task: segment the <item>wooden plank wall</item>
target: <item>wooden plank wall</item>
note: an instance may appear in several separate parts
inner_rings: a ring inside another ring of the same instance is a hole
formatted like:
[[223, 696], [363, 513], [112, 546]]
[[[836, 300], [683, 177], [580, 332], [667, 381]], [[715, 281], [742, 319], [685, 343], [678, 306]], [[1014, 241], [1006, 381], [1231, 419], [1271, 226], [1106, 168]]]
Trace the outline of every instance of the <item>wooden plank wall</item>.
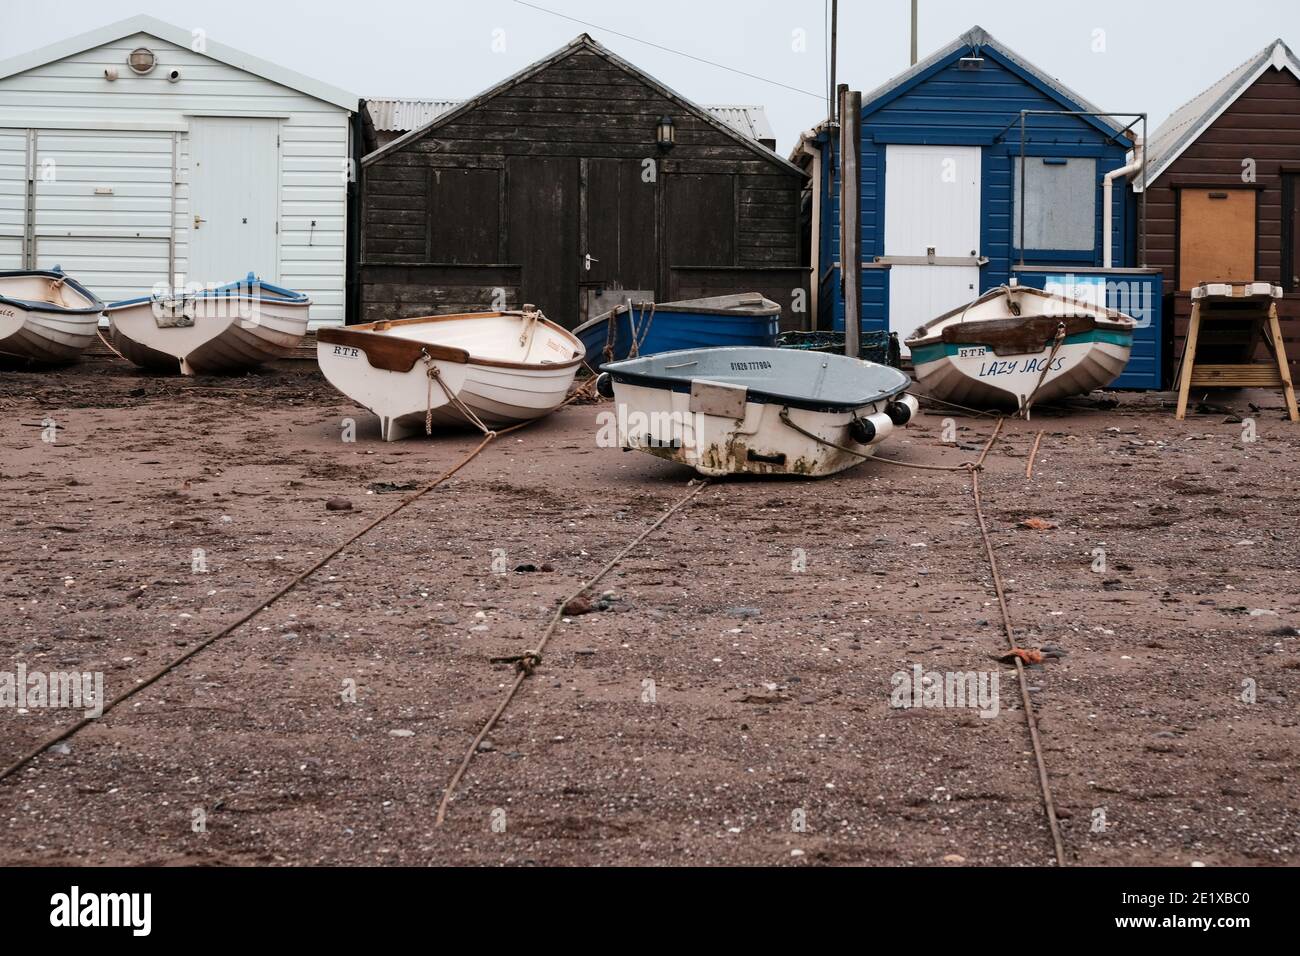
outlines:
[[[656, 162], [656, 177], [644, 187], [655, 192], [656, 217], [644, 223], [644, 203], [628, 203], [639, 211], [637, 228], [655, 231], [657, 298], [667, 298], [673, 267], [739, 267], [732, 291], [748, 291], [744, 270], [783, 269], [799, 265], [799, 203], [804, 176], [762, 157], [588, 47], [577, 47], [572, 53], [495, 97], [479, 102], [449, 122], [364, 166], [362, 177], [360, 270], [364, 321], [437, 305], [437, 311], [462, 308], [503, 280], [511, 302], [534, 301], [554, 319], [572, 327], [579, 319], [577, 286], [588, 278], [581, 272], [582, 200], [573, 190], [586, 190], [582, 159], [613, 159], [642, 168], [645, 160]], [[677, 145], [668, 152], [655, 147], [656, 124], [664, 114], [675, 121]], [[536, 196], [542, 180], [552, 184], [549, 198]]]
[[[1172, 298], [1167, 308], [1173, 318], [1172, 362], [1182, 355], [1190, 309], [1190, 296], [1175, 294], [1178, 278], [1178, 183], [1206, 186], [1243, 186], [1243, 160], [1253, 159], [1257, 191], [1257, 279], [1278, 283], [1284, 280], [1282, 176], [1284, 168], [1300, 172], [1300, 81], [1288, 71], [1268, 70], [1219, 117], [1149, 188], [1147, 200], [1147, 237], [1149, 265], [1163, 270], [1165, 293]], [[1300, 371], [1300, 291], [1289, 291], [1279, 310], [1283, 317], [1283, 333], [1294, 373]]]

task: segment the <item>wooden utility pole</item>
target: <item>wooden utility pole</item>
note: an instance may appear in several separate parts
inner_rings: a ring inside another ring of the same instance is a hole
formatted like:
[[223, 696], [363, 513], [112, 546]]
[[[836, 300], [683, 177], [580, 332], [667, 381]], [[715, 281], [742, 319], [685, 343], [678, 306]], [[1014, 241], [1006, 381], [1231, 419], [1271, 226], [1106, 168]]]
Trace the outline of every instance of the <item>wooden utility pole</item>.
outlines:
[[915, 65], [917, 61], [918, 56], [917, 52], [918, 48], [917, 31], [918, 21], [918, 0], [911, 0], [911, 32], [910, 61], [911, 65]]
[[830, 59], [828, 91], [828, 120], [833, 124], [837, 118], [836, 99], [838, 95], [837, 78], [837, 44], [838, 22], [838, 0], [832, 0], [831, 9], [830, 40]]
[[838, 87], [840, 125], [840, 275], [845, 315], [845, 355], [859, 356], [861, 273], [861, 234], [859, 218], [860, 206], [861, 92], [850, 92], [846, 84]]

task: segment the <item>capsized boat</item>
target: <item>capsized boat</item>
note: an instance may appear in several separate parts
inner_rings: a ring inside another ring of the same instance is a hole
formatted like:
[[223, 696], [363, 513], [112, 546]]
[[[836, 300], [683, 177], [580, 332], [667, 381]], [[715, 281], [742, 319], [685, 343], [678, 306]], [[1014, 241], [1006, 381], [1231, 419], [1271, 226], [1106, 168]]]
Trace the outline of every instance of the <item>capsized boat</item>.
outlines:
[[738, 474], [824, 476], [844, 470], [873, 455], [878, 445], [917, 413], [918, 402], [906, 392], [912, 380], [899, 370], [846, 356], [786, 349], [757, 347], [684, 350], [603, 365], [597, 390], [616, 401], [617, 444], [685, 464], [708, 476]]
[[1118, 378], [1129, 360], [1136, 323], [1130, 316], [1100, 306], [1023, 286], [1002, 286], [920, 327], [907, 340], [916, 376], [927, 392], [940, 400], [976, 407], [1012, 407], [1026, 412], [1035, 403], [1046, 402], [1104, 387]]
[[592, 357], [599, 362], [615, 361], [669, 351], [710, 347], [774, 346], [780, 330], [780, 305], [758, 293], [742, 293], [666, 303], [626, 303], [577, 327], [574, 331]]
[[215, 287], [169, 290], [110, 303], [107, 308], [112, 344], [124, 357], [140, 367], [189, 375], [246, 371], [266, 361], [289, 356], [307, 333], [311, 300], [306, 294], [264, 282], [251, 273], [242, 280]]
[[389, 442], [440, 426], [505, 427], [542, 417], [556, 409], [563, 401], [586, 354], [581, 342], [570, 332], [552, 322], [530, 304], [521, 311], [469, 313], [380, 321], [353, 326], [322, 328], [317, 333], [318, 363], [332, 386], [379, 416], [383, 440]]
[[52, 270], [0, 271], [0, 353], [40, 363], [59, 364], [75, 361], [83, 350], [95, 339], [104, 304], [97, 296], [55, 266]]

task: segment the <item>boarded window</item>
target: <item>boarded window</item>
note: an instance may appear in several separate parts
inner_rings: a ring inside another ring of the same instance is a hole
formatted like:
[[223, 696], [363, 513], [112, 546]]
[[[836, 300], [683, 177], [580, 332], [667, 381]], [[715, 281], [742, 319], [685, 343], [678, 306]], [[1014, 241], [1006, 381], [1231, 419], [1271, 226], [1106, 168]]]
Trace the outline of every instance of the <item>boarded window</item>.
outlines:
[[1256, 191], [1252, 189], [1181, 189], [1180, 193], [1179, 222], [1179, 290], [1188, 290], [1203, 282], [1216, 281], [1252, 281], [1255, 277], [1256, 239]]
[[669, 266], [730, 266], [736, 263], [736, 220], [734, 178], [731, 174], [672, 174], [667, 177], [667, 233]]
[[1018, 248], [1045, 251], [1088, 251], [1096, 248], [1097, 175], [1095, 159], [1027, 157], [1024, 164], [1028, 187], [1024, 192], [1024, 224], [1026, 242], [1020, 243], [1022, 190], [1020, 157], [1012, 158], [1015, 178], [1014, 226]]
[[457, 169], [435, 168], [429, 170], [430, 261], [441, 264], [493, 264], [499, 261], [500, 222], [500, 171], [495, 169]]

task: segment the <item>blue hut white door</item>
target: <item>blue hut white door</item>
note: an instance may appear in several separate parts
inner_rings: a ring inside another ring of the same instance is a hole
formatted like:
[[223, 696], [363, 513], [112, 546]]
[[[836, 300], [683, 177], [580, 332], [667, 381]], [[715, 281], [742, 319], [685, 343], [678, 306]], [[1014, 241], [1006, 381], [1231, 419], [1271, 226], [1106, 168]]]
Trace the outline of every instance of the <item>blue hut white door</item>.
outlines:
[[196, 117], [191, 119], [190, 254], [188, 281], [200, 283], [223, 283], [242, 278], [250, 271], [271, 282], [278, 278], [278, 227], [279, 135], [278, 120], [262, 118]]
[[977, 146], [938, 146], [888, 145], [886, 151], [884, 257], [891, 262], [889, 278], [889, 327], [902, 341], [923, 323], [978, 296], [979, 280], [980, 198], [981, 149]]

